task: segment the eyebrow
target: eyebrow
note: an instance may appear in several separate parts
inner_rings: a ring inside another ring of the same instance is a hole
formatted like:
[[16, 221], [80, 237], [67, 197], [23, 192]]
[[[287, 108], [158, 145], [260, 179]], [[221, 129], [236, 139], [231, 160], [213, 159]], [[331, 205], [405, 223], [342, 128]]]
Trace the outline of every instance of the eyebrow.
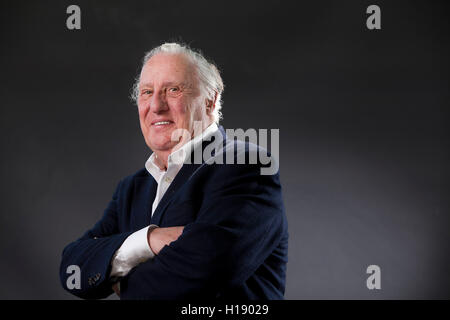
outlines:
[[[181, 86], [188, 87], [186, 83], [182, 82], [178, 83], [176, 82], [168, 81], [163, 83], [163, 86]], [[148, 87], [153, 87], [153, 83], [143, 83], [143, 84], [139, 86], [139, 88]]]

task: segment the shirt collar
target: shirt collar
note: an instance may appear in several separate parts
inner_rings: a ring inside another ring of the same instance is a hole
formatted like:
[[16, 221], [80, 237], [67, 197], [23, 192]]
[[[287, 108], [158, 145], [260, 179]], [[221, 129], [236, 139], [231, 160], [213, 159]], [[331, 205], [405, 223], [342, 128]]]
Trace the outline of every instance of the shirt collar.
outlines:
[[206, 128], [203, 132], [187, 142], [177, 150], [171, 153], [168, 157], [168, 162], [167, 171], [162, 170], [156, 165], [155, 160], [156, 154], [153, 152], [146, 162], [145, 167], [152, 176], [158, 182], [162, 175], [167, 174], [173, 179], [181, 168], [187, 156], [188, 152], [192, 151], [201, 145], [202, 141], [209, 140], [212, 135], [219, 129], [217, 125], [214, 121], [211, 125]]

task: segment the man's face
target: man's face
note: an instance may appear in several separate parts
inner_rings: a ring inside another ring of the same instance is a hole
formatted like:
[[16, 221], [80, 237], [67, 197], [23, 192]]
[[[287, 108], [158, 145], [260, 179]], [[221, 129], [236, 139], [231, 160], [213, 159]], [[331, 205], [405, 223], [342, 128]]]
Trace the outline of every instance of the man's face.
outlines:
[[193, 121], [201, 121], [205, 119], [205, 107], [202, 103], [194, 66], [183, 55], [167, 54], [162, 53], [154, 56], [143, 66], [140, 79], [139, 86], [138, 106], [141, 129], [147, 145], [154, 151], [170, 151], [178, 144], [180, 145], [186, 142], [172, 141], [172, 132], [177, 129], [184, 129], [193, 134]]

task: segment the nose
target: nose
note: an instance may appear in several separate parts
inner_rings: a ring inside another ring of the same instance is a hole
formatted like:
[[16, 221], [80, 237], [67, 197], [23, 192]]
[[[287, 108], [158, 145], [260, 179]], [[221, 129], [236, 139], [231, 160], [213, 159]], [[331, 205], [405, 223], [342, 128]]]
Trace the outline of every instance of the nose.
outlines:
[[150, 100], [150, 111], [154, 113], [160, 113], [164, 111], [168, 110], [168, 107], [166, 99], [164, 93], [162, 93], [158, 91], [153, 94]]

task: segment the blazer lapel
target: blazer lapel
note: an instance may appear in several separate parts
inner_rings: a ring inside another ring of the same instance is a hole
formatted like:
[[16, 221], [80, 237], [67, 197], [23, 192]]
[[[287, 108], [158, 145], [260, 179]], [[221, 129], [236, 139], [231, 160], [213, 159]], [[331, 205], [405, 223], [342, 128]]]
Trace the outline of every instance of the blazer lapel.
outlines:
[[[202, 163], [198, 164], [189, 164], [185, 163], [180, 170], [164, 195], [157, 207], [151, 219], [151, 224], [159, 225], [166, 208], [170, 203], [173, 198], [173, 196], [185, 183], [200, 166], [204, 164], [205, 160], [202, 156]], [[219, 126], [219, 131], [225, 141], [226, 136], [225, 132], [222, 126]], [[201, 147], [203, 151], [208, 144], [213, 141], [203, 141]], [[191, 159], [194, 159], [193, 151], [191, 155]]]
[[161, 200], [158, 205], [151, 219], [151, 224], [159, 225], [164, 212], [166, 208], [171, 201], [174, 195], [184, 184], [188, 179], [201, 164], [184, 164], [178, 173]]
[[149, 175], [150, 176], [144, 177], [139, 177], [135, 178], [134, 184], [134, 196], [133, 211], [131, 214], [132, 227], [139, 229], [149, 225], [151, 220], [152, 209], [152, 205], [156, 195], [157, 188], [157, 184], [153, 177]]

